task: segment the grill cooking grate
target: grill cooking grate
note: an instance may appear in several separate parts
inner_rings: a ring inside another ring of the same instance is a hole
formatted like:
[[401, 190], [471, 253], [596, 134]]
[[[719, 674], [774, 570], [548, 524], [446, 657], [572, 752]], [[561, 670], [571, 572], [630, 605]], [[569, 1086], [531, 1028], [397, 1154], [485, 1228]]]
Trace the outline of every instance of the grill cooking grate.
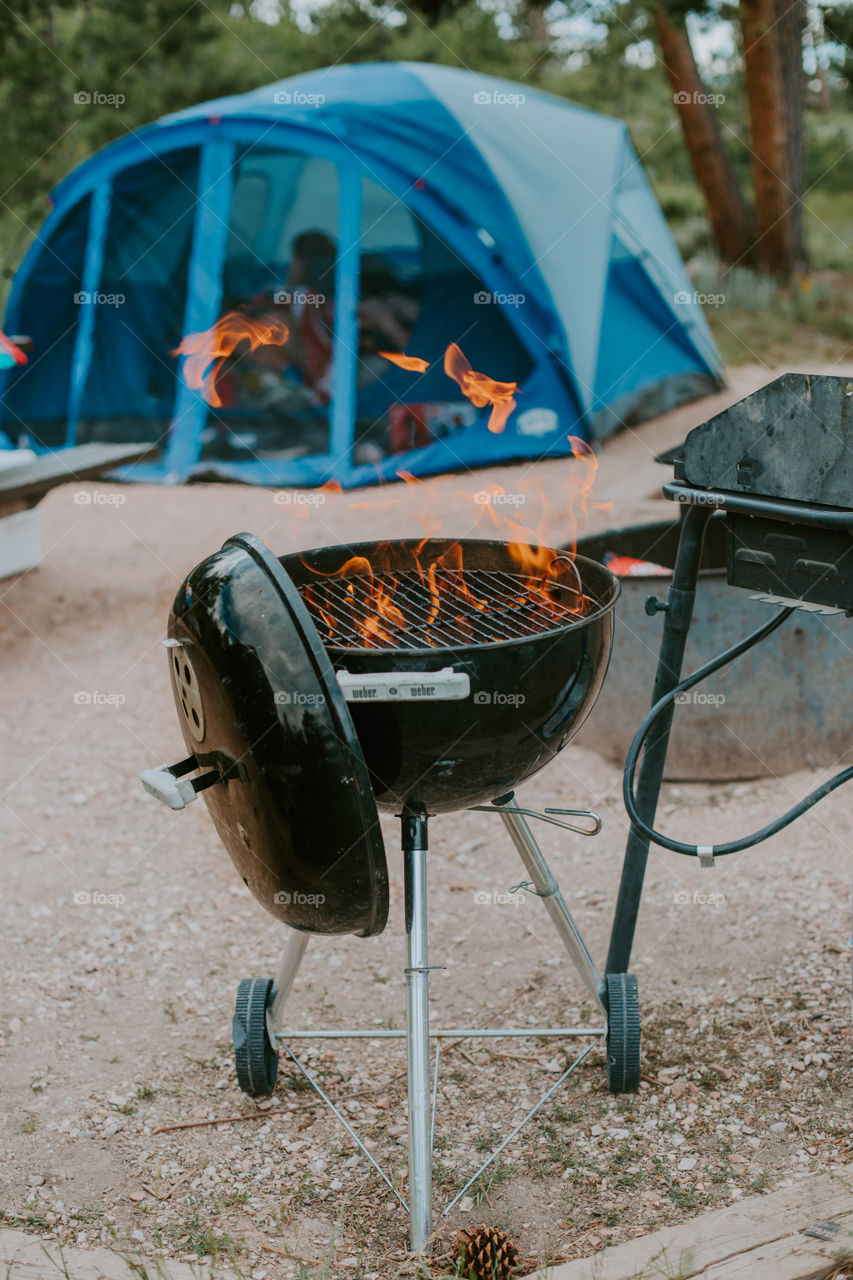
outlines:
[[[522, 576], [503, 571], [441, 569], [435, 573], [432, 590], [414, 570], [381, 573], [372, 581], [354, 576], [324, 578], [302, 585], [299, 590], [325, 643], [345, 648], [413, 649], [491, 643], [539, 635], [568, 626], [583, 614], [586, 597], [580, 597], [575, 584], [549, 584], [547, 601], [529, 593]], [[377, 616], [376, 599], [382, 596], [392, 607]], [[405, 625], [399, 625], [397, 610], [403, 617]]]

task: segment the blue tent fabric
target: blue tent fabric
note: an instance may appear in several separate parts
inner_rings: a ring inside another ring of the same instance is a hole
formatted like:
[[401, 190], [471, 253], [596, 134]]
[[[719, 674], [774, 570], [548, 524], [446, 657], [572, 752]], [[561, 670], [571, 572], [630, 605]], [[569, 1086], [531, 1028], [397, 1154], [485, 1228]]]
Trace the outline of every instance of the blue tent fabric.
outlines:
[[[514, 82], [432, 64], [386, 63], [333, 66], [174, 114], [108, 147], [78, 167], [53, 193], [53, 210], [16, 276], [3, 328], [35, 338], [30, 364], [1, 373], [0, 428], [46, 449], [86, 438], [146, 439], [162, 444], [161, 459], [135, 475], [172, 480], [210, 473], [266, 484], [369, 483], [393, 477], [401, 468], [419, 474], [521, 458], [570, 453], [572, 435], [594, 438], [706, 391], [721, 382], [720, 359], [674, 243], [623, 123]], [[273, 410], [248, 421], [209, 409], [172, 353], [182, 334], [207, 328], [237, 299], [284, 280], [292, 250], [281, 239], [297, 215], [327, 234], [335, 246], [331, 390], [329, 407], [307, 406], [304, 387], [292, 399], [303, 407], [278, 424]], [[442, 352], [457, 340], [475, 369], [519, 384], [516, 409], [500, 435], [487, 430], [487, 408], [391, 449], [388, 425], [398, 406], [451, 405], [461, 394], [442, 369]], [[372, 269], [418, 303], [407, 351], [431, 361], [428, 373], [414, 375], [365, 355], [361, 303]], [[303, 187], [315, 193], [308, 212], [299, 207]]]

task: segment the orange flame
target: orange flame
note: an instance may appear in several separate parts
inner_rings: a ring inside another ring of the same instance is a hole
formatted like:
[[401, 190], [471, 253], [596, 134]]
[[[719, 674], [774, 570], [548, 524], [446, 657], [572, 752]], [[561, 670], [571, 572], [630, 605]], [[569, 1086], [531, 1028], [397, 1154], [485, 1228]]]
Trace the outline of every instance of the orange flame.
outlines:
[[[517, 382], [500, 382], [474, 370], [456, 342], [446, 348], [444, 359], [444, 372], [456, 382], [464, 395], [479, 409], [491, 404], [492, 410], [487, 426], [495, 434], [503, 431], [509, 416], [516, 406], [515, 394], [519, 388]], [[404, 369], [415, 372], [425, 372], [429, 367], [429, 362], [418, 357], [381, 351], [379, 355]]]
[[[569, 436], [573, 451], [558, 502], [550, 505], [537, 485], [526, 482], [524, 489], [535, 489], [541, 513], [538, 522], [524, 524], [517, 513], [523, 508], [527, 513], [529, 492], [508, 493], [500, 484], [490, 484], [476, 493], [466, 495], [476, 504], [478, 524], [487, 518], [499, 537], [508, 542], [510, 554], [523, 580], [524, 589], [536, 598], [549, 613], [554, 610], [554, 596], [550, 588], [558, 579], [565, 587], [567, 575], [577, 594], [576, 608], [581, 611], [587, 606], [581, 591], [580, 577], [574, 566], [578, 533], [587, 516], [589, 501], [598, 466], [597, 458], [592, 448], [579, 437]], [[550, 548], [555, 531], [548, 526], [554, 512], [560, 517], [560, 541], [568, 543], [569, 550], [555, 558]]]
[[171, 354], [186, 356], [183, 368], [184, 378], [189, 386], [202, 392], [204, 398], [212, 407], [221, 407], [222, 401], [216, 389], [216, 381], [225, 361], [243, 341], [248, 341], [251, 352], [265, 345], [283, 345], [289, 338], [289, 328], [277, 320], [262, 320], [233, 310], [221, 317], [209, 330], [185, 335], [179, 345]]
[[378, 355], [405, 370], [415, 372], [425, 372], [429, 367], [429, 361], [420, 358], [399, 353], [395, 353], [383, 351], [379, 351]]
[[444, 360], [444, 372], [458, 383], [464, 395], [478, 408], [491, 404], [492, 409], [487, 428], [494, 433], [502, 432], [510, 414], [516, 406], [515, 394], [518, 388], [517, 382], [499, 382], [474, 370], [457, 344], [451, 343], [446, 350]]

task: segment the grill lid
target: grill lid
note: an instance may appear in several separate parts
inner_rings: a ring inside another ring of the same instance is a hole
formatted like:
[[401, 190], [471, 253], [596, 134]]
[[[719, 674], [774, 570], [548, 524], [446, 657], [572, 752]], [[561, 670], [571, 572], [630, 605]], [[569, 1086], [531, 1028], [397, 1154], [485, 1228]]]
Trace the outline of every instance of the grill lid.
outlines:
[[850, 509], [853, 490], [853, 381], [836, 376], [787, 373], [693, 429], [685, 441], [683, 460], [676, 460], [675, 476], [691, 485], [732, 492]]
[[384, 929], [389, 905], [386, 860], [371, 781], [353, 722], [329, 659], [296, 588], [274, 554], [254, 535], [238, 534], [192, 571], [178, 592], [169, 621], [169, 664], [174, 696], [186, 746], [200, 767], [213, 762], [229, 778], [201, 792], [221, 839], [248, 887], [268, 911], [291, 926], [313, 932], [375, 934]]

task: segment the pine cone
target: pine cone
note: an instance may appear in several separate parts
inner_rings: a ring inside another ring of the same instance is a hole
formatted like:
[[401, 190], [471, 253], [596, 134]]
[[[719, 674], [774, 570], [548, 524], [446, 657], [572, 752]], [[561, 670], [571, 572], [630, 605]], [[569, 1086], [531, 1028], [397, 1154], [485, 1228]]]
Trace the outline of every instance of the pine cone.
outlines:
[[518, 1252], [512, 1239], [507, 1233], [499, 1229], [482, 1224], [460, 1230], [454, 1243], [455, 1258], [462, 1263], [462, 1275], [469, 1280], [508, 1280], [519, 1261]]

